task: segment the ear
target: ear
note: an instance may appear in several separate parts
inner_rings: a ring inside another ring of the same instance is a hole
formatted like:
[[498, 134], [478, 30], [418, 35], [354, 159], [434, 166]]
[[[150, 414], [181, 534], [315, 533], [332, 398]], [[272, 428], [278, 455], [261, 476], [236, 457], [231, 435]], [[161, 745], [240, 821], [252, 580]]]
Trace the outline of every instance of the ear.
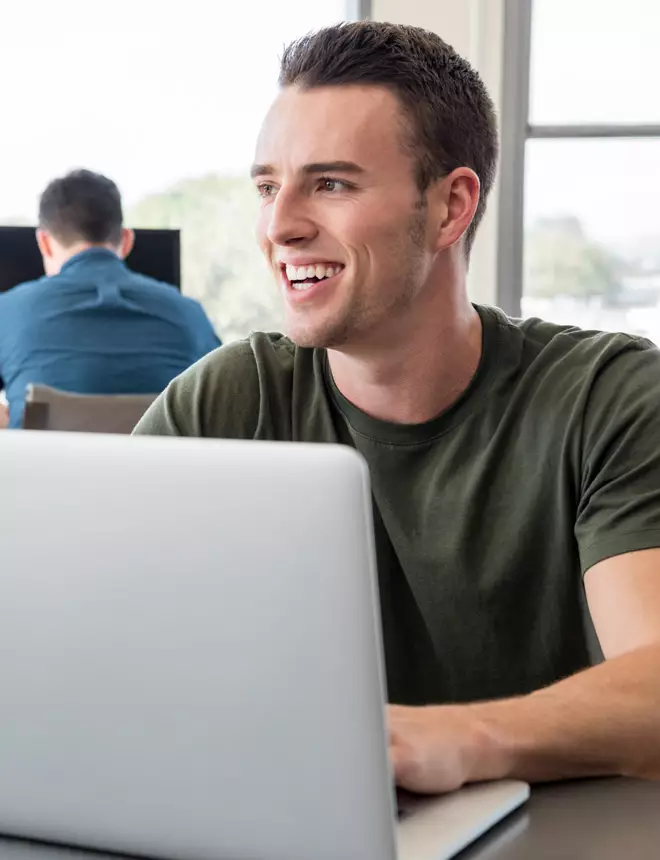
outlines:
[[53, 254], [53, 250], [51, 238], [47, 231], [43, 230], [42, 228], [38, 228], [35, 233], [38, 246], [42, 258], [47, 259], [52, 258]]
[[119, 249], [119, 255], [122, 260], [126, 259], [129, 255], [133, 248], [135, 239], [135, 235], [133, 230], [129, 228], [122, 228], [122, 236]]
[[467, 167], [459, 167], [437, 182], [431, 193], [438, 216], [437, 222], [438, 226], [436, 245], [436, 250], [440, 251], [448, 248], [457, 243], [464, 235], [471, 223], [477, 208], [480, 196], [480, 183], [477, 174], [471, 169]]

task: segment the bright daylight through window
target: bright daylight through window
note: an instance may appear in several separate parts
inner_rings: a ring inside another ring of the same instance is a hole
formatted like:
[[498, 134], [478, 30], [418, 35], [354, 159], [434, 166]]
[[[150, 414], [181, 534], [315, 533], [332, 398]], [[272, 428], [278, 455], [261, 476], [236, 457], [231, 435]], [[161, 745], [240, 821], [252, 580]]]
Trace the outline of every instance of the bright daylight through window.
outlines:
[[80, 0], [10, 4], [2, 12], [2, 30], [12, 34], [0, 50], [0, 77], [9, 84], [3, 88], [3, 157], [0, 163], [0, 224], [33, 224], [35, 220], [38, 195], [50, 179], [78, 166], [102, 172], [117, 182], [123, 194], [127, 224], [136, 227], [170, 227], [182, 230], [182, 285], [184, 293], [201, 300], [224, 341], [244, 336], [252, 330], [279, 328], [279, 296], [253, 239], [258, 197], [247, 175], [260, 122], [277, 89], [278, 58], [285, 43], [311, 30], [346, 18], [346, 0], [255, 0], [249, 3], [195, 0], [114, 0], [112, 9]]
[[[524, 289], [522, 305], [523, 316], [536, 316], [589, 328], [618, 329], [649, 337], [660, 344], [660, 220], [657, 209], [660, 192], [660, 101], [655, 93], [660, 75], [660, 2], [653, 0], [532, 0], [530, 119], [533, 139], [528, 140], [526, 155]], [[575, 126], [591, 126], [587, 139], [574, 136]]]

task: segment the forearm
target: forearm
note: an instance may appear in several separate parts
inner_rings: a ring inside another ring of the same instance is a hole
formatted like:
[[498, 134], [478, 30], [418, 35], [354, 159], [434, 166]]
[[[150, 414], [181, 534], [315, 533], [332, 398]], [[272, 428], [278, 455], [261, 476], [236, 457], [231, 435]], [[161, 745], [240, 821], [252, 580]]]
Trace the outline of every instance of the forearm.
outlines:
[[467, 706], [480, 742], [481, 751], [476, 768], [475, 779], [514, 777], [530, 781], [542, 781], [584, 776], [618, 774], [660, 778], [660, 644], [627, 654], [575, 675], [552, 686], [523, 697]]

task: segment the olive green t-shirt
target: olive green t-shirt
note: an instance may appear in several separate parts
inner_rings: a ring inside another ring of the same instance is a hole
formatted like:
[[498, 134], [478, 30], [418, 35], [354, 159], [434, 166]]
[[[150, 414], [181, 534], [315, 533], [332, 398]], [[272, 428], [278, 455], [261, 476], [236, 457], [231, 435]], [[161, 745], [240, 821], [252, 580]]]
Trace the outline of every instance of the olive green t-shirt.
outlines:
[[[381, 605], [389, 699], [399, 703], [458, 702], [522, 694], [576, 672], [599, 658], [583, 589], [583, 572], [604, 558], [660, 545], [660, 352], [648, 341], [622, 334], [588, 332], [534, 320], [511, 320], [495, 308], [477, 307], [483, 322], [483, 356], [471, 384], [455, 404], [433, 420], [419, 425], [400, 425], [373, 419], [344, 398], [333, 383], [324, 349], [298, 348], [284, 336], [259, 333], [213, 352], [171, 383], [137, 427], [137, 433], [345, 443], [358, 449], [369, 464], [373, 493]], [[285, 502], [287, 487], [279, 488]]]

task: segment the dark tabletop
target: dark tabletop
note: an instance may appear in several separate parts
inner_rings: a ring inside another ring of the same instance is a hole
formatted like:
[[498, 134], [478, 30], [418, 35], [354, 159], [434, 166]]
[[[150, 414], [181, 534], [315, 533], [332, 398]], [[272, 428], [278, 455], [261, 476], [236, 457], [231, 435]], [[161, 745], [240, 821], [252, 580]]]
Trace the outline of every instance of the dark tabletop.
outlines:
[[[598, 780], [589, 780], [535, 787], [528, 803], [463, 853], [456, 860], [660, 860], [660, 783], [617, 778]], [[22, 840], [0, 838], [0, 860], [117, 860], [117, 856], [42, 845]]]
[[460, 860], [660, 860], [660, 782], [613, 778], [562, 783], [533, 788], [531, 797], [527, 804], [460, 855]]

